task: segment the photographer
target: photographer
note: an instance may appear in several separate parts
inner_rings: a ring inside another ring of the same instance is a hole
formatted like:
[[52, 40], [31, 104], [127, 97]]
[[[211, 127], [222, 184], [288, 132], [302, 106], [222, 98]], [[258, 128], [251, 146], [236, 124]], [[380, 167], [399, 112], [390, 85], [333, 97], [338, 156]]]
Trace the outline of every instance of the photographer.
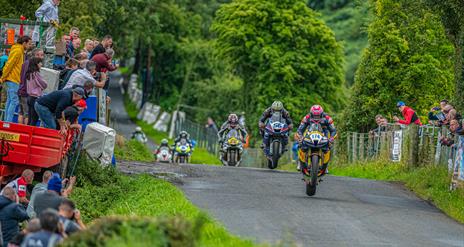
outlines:
[[76, 209], [74, 202], [68, 199], [63, 199], [59, 207], [59, 214], [60, 220], [63, 224], [65, 232], [68, 236], [81, 230], [86, 229], [86, 227], [81, 218], [81, 216], [80, 211]]

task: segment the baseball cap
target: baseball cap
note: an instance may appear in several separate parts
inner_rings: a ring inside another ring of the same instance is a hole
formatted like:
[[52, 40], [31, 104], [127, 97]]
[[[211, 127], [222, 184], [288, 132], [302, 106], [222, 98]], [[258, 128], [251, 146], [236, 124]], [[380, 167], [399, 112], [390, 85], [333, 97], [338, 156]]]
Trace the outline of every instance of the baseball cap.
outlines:
[[58, 173], [54, 173], [51, 179], [49, 180], [47, 185], [47, 189], [50, 190], [54, 191], [58, 193], [61, 193], [62, 185], [62, 180], [59, 174]]
[[86, 101], [83, 99], [80, 100], [75, 103], [75, 106], [86, 109], [87, 107]]
[[77, 87], [72, 90], [73, 92], [74, 93], [75, 93], [83, 97], [85, 96], [85, 94], [84, 89], [80, 87]]
[[398, 103], [397, 101], [397, 107], [405, 106], [405, 103], [403, 101], [399, 101]]

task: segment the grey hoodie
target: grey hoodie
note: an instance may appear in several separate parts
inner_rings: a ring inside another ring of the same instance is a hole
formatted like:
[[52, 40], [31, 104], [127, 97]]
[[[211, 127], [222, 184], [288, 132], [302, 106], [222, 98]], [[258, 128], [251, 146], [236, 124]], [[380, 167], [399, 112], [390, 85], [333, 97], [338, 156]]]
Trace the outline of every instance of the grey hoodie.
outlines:
[[57, 21], [59, 20], [58, 13], [58, 6], [54, 4], [53, 0], [44, 0], [43, 4], [36, 10], [35, 15], [39, 21], [49, 22], [52, 20]]

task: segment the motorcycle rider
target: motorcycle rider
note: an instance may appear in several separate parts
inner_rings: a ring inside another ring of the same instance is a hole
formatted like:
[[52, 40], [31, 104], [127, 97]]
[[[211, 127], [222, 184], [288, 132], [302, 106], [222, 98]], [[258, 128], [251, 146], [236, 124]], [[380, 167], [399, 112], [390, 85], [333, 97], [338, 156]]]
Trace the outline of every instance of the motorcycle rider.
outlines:
[[131, 140], [132, 139], [136, 139], [136, 140], [141, 142], [142, 143], [146, 143], [148, 139], [147, 138], [144, 132], [143, 132], [141, 127], [139, 126], [138, 125], [135, 129], [135, 130], [132, 134]]
[[[276, 112], [280, 112], [280, 113], [283, 119], [284, 118], [289, 129], [290, 131], [293, 127], [292, 120], [288, 112], [284, 107], [282, 102], [280, 101], [274, 101], [271, 106], [264, 111], [260, 119], [259, 118], [259, 123], [260, 133], [263, 138], [263, 143], [262, 147], [264, 150], [265, 155], [269, 156], [270, 137], [264, 130], [264, 129], [266, 125], [266, 121]], [[288, 137], [289, 136], [285, 136], [282, 144], [285, 152], [286, 150], [287, 152]]]
[[241, 140], [243, 144], [245, 142], [247, 133], [244, 126], [243, 126], [239, 123], [239, 119], [237, 115], [232, 113], [228, 116], [228, 120], [222, 124], [222, 125], [217, 135], [218, 135], [219, 143], [222, 148], [224, 140], [224, 139], [228, 132], [232, 129], [237, 129], [241, 137]]
[[160, 144], [157, 149], [155, 154], [159, 154], [161, 150], [163, 147], [167, 147], [170, 153], [171, 149], [168, 143], [168, 140], [166, 139], [162, 139], [161, 143]]
[[[303, 137], [304, 133], [307, 127], [312, 123], [319, 123], [323, 129], [323, 133], [327, 138], [330, 133], [329, 143], [332, 144], [337, 136], [337, 132], [333, 120], [328, 114], [324, 112], [322, 106], [318, 105], [313, 105], [310, 110], [310, 113], [303, 118], [301, 122], [297, 132], [299, 136], [299, 141], [301, 144]], [[331, 145], [328, 145], [321, 150], [325, 153], [331, 150]], [[305, 175], [309, 175], [308, 171], [307, 166], [302, 169], [302, 171]], [[322, 175], [326, 174], [327, 169], [325, 169]], [[328, 166], [328, 162], [322, 165], [324, 166]]]
[[181, 131], [177, 137], [176, 138], [174, 142], [173, 149], [175, 150], [177, 143], [181, 141], [183, 139], [185, 139], [187, 143], [193, 152], [193, 145], [191, 140], [190, 139], [190, 135], [185, 131]]

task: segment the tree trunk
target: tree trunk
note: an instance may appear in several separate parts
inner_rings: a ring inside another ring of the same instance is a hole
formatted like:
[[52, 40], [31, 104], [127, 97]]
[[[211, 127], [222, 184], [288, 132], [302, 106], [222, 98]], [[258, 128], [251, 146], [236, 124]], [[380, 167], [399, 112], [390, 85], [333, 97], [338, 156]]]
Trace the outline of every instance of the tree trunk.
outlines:
[[151, 45], [149, 44], [147, 49], [146, 68], [145, 75], [145, 79], [143, 83], [143, 85], [142, 92], [143, 90], [142, 97], [142, 106], [143, 106], [149, 97], [150, 93], [149, 89], [151, 86]]
[[132, 73], [135, 74], [139, 75], [140, 64], [141, 56], [141, 43], [140, 38], [137, 43], [136, 54], [135, 58], [135, 62], [134, 64]]

